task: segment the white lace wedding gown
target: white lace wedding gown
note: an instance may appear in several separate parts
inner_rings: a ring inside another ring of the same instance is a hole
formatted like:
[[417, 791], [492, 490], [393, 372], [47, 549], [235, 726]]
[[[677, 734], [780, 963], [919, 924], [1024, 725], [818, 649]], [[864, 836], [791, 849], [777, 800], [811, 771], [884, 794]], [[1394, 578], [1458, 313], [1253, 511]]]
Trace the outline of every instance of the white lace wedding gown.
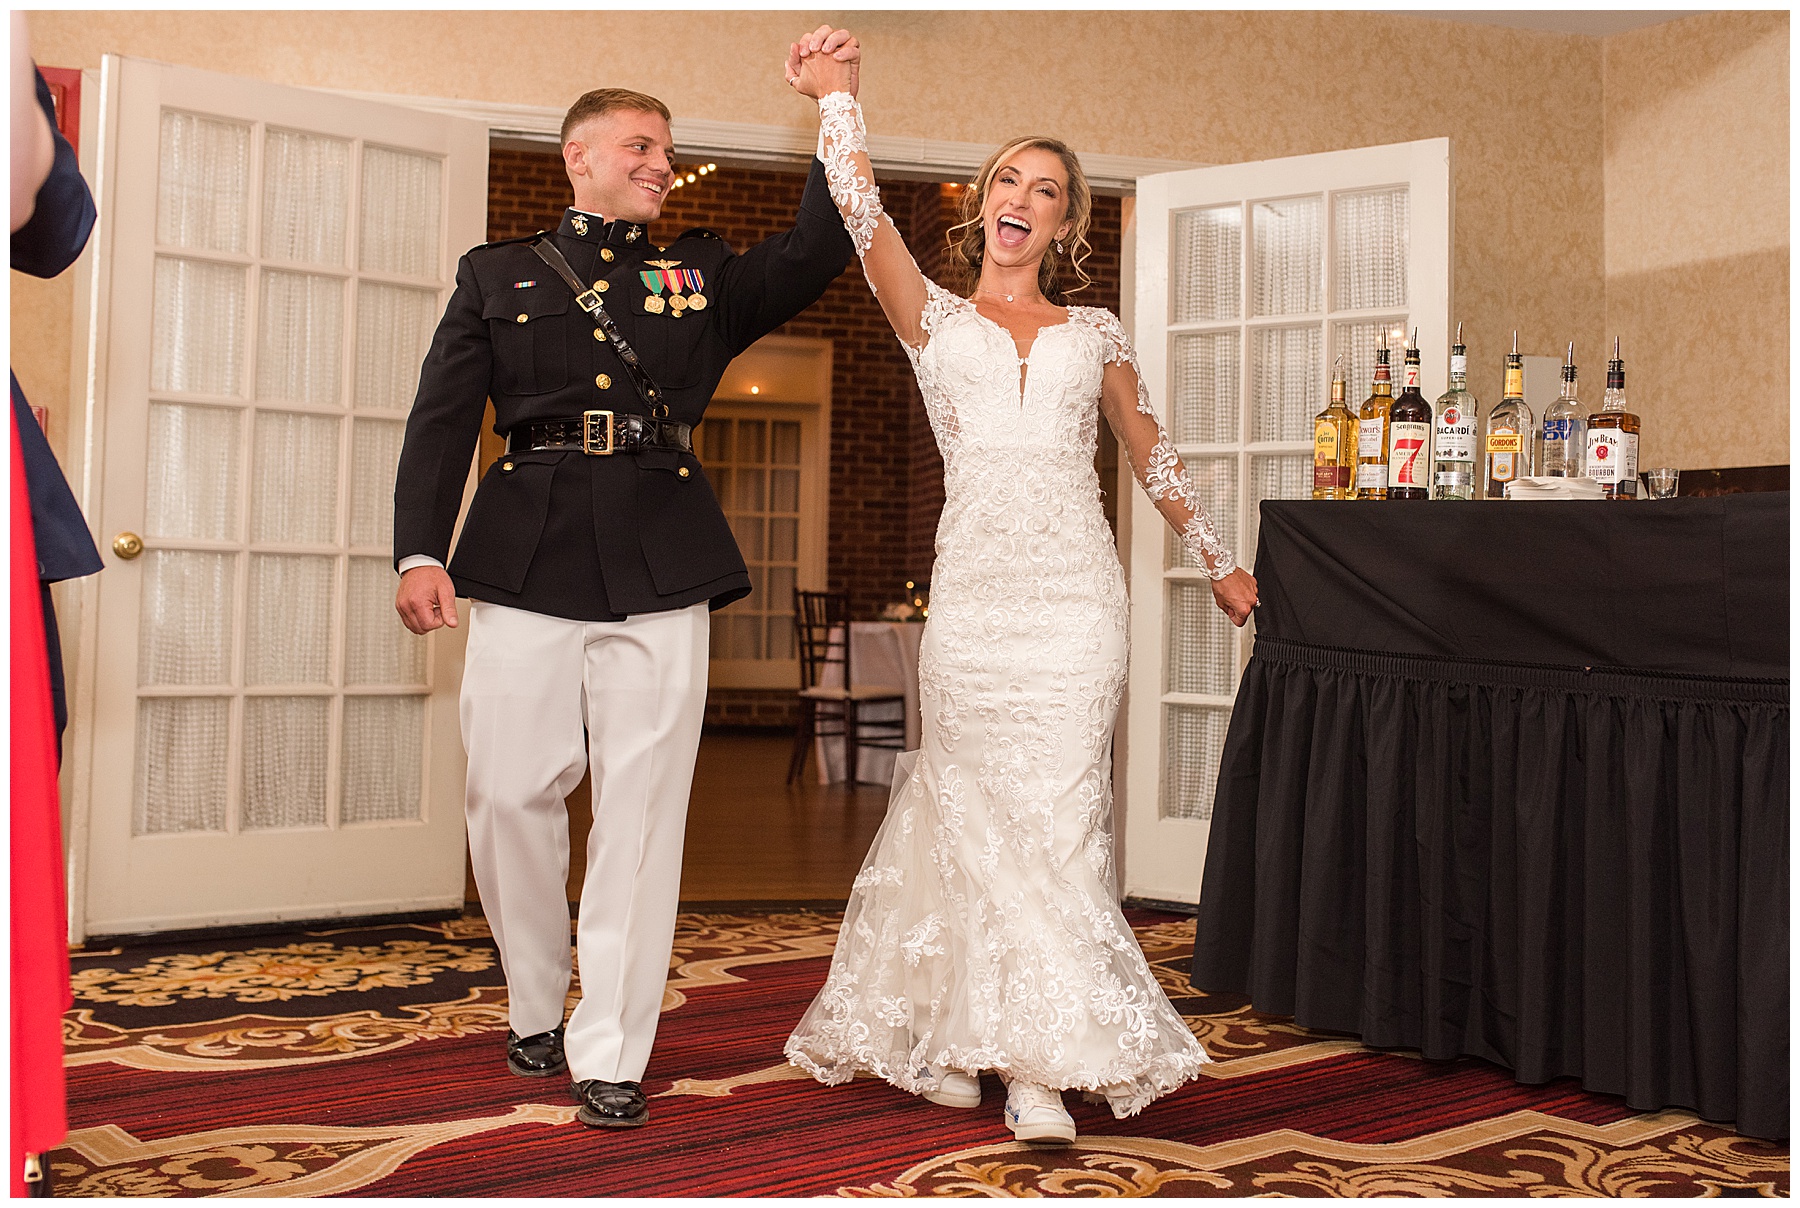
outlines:
[[[785, 1045], [789, 1060], [829, 1084], [867, 1070], [910, 1092], [933, 1089], [945, 1070], [992, 1070], [1051, 1087], [1099, 1092], [1121, 1118], [1188, 1081], [1209, 1060], [1156, 981], [1118, 905], [1112, 854], [1111, 743], [1127, 662], [1127, 596], [1094, 465], [1104, 366], [1120, 361], [1136, 373], [1136, 359], [1118, 319], [1102, 309], [1070, 307], [1067, 322], [1041, 329], [1022, 363], [1008, 332], [979, 314], [972, 303], [927, 282], [923, 348], [908, 348], [945, 466], [945, 494], [919, 666], [923, 745], [898, 763], [890, 808], [852, 891], [826, 983]], [[1135, 412], [1111, 417], [1142, 484], [1219, 578], [1234, 564], [1194, 500], [1182, 466], [1156, 421], [1140, 381]], [[872, 184], [845, 161], [860, 145], [860, 115], [844, 93], [823, 101], [828, 171], [860, 254], [882, 217]]]

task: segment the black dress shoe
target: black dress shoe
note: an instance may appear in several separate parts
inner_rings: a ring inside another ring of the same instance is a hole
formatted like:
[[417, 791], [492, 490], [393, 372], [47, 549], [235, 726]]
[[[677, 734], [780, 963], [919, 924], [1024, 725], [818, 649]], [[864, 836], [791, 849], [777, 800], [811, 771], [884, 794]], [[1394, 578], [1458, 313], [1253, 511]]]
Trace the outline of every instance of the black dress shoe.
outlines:
[[576, 1116], [582, 1123], [591, 1127], [634, 1127], [646, 1124], [648, 1117], [647, 1099], [638, 1081], [613, 1082], [591, 1079], [575, 1083], [572, 1090], [581, 1106]]
[[512, 1074], [529, 1077], [543, 1077], [559, 1073], [566, 1069], [564, 1050], [564, 1027], [559, 1027], [553, 1030], [522, 1038], [508, 1030], [507, 1062]]

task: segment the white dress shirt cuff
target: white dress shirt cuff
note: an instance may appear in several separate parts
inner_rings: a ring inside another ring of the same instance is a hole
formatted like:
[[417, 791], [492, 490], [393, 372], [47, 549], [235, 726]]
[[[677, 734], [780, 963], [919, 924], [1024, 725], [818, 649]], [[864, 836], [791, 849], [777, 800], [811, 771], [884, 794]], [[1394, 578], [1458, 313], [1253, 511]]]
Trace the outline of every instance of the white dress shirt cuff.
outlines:
[[414, 554], [401, 559], [398, 564], [398, 573], [403, 574], [412, 569], [422, 566], [435, 566], [443, 569], [444, 564], [435, 558], [428, 555]]

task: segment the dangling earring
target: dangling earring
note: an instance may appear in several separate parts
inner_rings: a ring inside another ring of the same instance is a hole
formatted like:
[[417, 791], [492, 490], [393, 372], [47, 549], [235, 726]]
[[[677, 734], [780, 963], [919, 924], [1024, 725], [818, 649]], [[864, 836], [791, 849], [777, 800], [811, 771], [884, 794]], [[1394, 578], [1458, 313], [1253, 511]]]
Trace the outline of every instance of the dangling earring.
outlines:
[[1062, 242], [1059, 240], [1055, 240], [1055, 250], [1059, 255], [1064, 254], [1064, 250]]

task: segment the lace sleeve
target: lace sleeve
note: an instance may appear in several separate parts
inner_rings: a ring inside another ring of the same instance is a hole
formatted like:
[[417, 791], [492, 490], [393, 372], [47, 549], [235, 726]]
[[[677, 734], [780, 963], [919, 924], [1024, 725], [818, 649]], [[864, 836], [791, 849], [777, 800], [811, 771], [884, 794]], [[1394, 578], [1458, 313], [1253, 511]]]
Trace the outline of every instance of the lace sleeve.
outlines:
[[[1206, 569], [1211, 580], [1222, 580], [1236, 569], [1235, 560], [1202, 507], [1184, 465], [1153, 410], [1134, 350], [1117, 318], [1104, 310], [1090, 311], [1085, 316], [1099, 332], [1105, 342], [1105, 363], [1122, 365], [1128, 372], [1135, 406], [1107, 405], [1107, 416], [1141, 486], [1168, 523], [1177, 530], [1185, 547]], [[1111, 402], [1103, 392], [1103, 407]]]
[[868, 155], [866, 133], [860, 104], [847, 92], [833, 92], [819, 99], [820, 127], [818, 151], [832, 198], [840, 212], [871, 288], [901, 340], [911, 348], [922, 347], [928, 335], [925, 311], [938, 303], [890, 217], [885, 214]]

